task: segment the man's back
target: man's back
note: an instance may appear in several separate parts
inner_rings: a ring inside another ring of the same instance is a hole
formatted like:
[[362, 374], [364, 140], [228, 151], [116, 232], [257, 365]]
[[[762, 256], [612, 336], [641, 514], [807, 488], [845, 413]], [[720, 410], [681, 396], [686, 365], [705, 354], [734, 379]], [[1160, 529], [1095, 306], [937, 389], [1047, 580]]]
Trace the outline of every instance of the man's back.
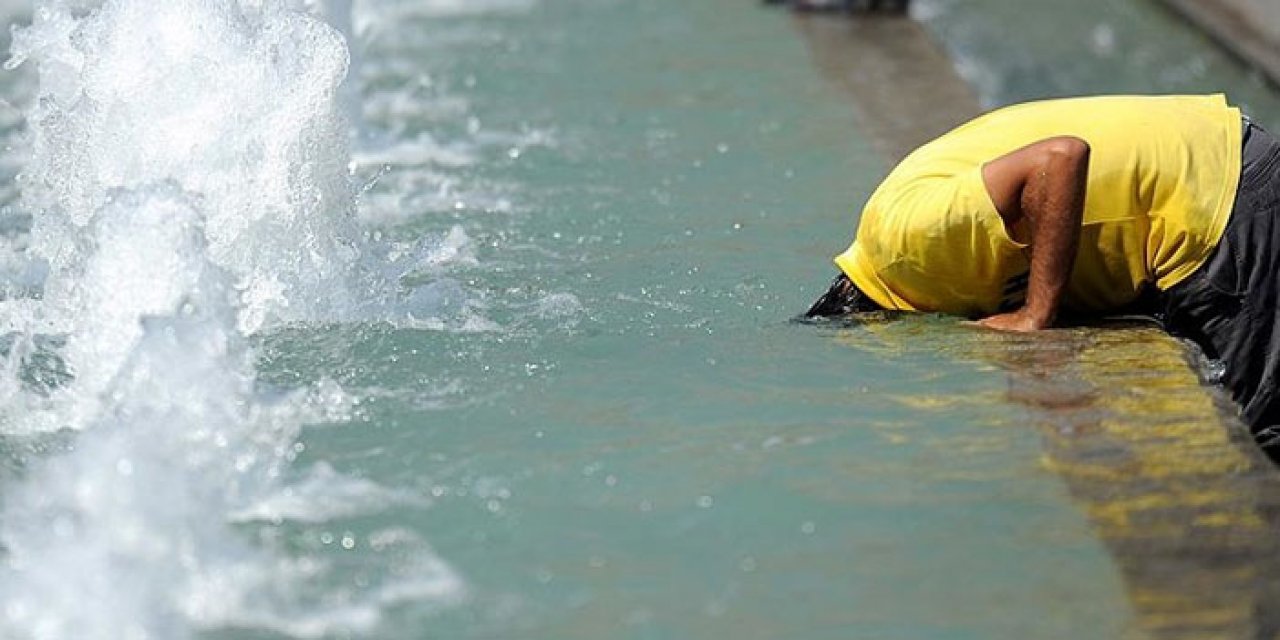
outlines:
[[1030, 144], [1059, 135], [1086, 140], [1092, 149], [1079, 249], [1063, 301], [1065, 307], [1079, 311], [1102, 311], [1126, 305], [1148, 282], [1166, 290], [1194, 271], [1213, 250], [1229, 216], [1240, 167], [1240, 114], [1220, 96], [1186, 97], [1099, 97], [1029, 103], [993, 112], [962, 126], [912, 153], [890, 174], [865, 207], [856, 242], [835, 261], [855, 283], [885, 307], [980, 316], [1019, 306], [1028, 268], [1023, 242], [1029, 237], [1022, 228], [1006, 229], [983, 183], [982, 165]]

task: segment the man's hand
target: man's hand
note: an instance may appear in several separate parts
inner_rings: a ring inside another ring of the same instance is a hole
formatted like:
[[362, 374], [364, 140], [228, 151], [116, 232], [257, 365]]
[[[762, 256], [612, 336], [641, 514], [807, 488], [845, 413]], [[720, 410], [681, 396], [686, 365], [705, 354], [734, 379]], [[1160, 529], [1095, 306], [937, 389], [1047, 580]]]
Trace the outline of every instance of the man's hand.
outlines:
[[[1023, 307], [1016, 312], [997, 315], [978, 321], [984, 327], [1011, 331], [1033, 331], [1049, 327], [1056, 316], [1076, 255], [1086, 194], [1090, 148], [1086, 142], [1078, 138], [1065, 136], [1045, 139], [994, 160], [983, 167], [984, 183], [1011, 237], [1029, 243], [1031, 254], [1027, 296]], [[1030, 227], [1029, 237], [1018, 237], [1016, 230], [1023, 221]]]
[[1050, 323], [1047, 319], [1034, 317], [1024, 308], [1018, 311], [991, 316], [976, 322], [980, 326], [997, 330], [1013, 332], [1026, 332], [1037, 331], [1048, 327]]

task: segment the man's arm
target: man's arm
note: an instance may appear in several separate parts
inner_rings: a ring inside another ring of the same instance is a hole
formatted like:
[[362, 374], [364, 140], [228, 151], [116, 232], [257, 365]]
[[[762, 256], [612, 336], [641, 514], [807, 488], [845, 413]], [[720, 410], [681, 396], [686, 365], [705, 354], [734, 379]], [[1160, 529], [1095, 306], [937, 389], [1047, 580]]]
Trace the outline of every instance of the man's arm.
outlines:
[[[1033, 331], [1049, 327], [1055, 319], [1076, 254], [1082, 221], [1087, 182], [1090, 147], [1085, 141], [1074, 137], [1054, 137], [1037, 142], [988, 163], [983, 168], [983, 178], [988, 191], [1011, 237], [1029, 243], [1031, 253], [1028, 289], [1024, 306], [1018, 310], [981, 319], [978, 323], [989, 328], [1012, 331]], [[1014, 229], [1029, 228], [1029, 237], [1018, 237]]]

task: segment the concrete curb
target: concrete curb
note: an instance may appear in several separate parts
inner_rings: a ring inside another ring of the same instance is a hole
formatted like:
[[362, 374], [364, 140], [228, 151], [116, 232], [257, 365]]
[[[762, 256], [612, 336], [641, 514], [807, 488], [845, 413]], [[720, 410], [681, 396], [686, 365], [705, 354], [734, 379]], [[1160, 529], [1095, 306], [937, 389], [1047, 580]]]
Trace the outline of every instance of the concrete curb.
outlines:
[[1201, 30], [1229, 53], [1257, 71], [1274, 87], [1280, 88], [1280, 42], [1258, 26], [1258, 16], [1247, 15], [1259, 4], [1256, 0], [1159, 0], [1157, 1]]

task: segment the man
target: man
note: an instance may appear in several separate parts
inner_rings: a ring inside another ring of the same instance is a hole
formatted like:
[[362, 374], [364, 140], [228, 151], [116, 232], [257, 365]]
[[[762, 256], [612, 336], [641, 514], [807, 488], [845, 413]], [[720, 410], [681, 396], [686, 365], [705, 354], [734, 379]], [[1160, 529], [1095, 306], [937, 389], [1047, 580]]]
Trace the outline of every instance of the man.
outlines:
[[1051, 327], [1062, 312], [1087, 318], [1142, 308], [1158, 316], [1172, 333], [1190, 338], [1226, 367], [1222, 381], [1243, 409], [1243, 417], [1265, 449], [1280, 445], [1280, 252], [1280, 143], [1219, 96], [1101, 97], [1054, 100], [1013, 106], [987, 114], [919, 148], [897, 166], [867, 201], [853, 246], [834, 259], [841, 273], [806, 315], [812, 317], [882, 309], [940, 312], [969, 317], [992, 329], [1027, 332]]

